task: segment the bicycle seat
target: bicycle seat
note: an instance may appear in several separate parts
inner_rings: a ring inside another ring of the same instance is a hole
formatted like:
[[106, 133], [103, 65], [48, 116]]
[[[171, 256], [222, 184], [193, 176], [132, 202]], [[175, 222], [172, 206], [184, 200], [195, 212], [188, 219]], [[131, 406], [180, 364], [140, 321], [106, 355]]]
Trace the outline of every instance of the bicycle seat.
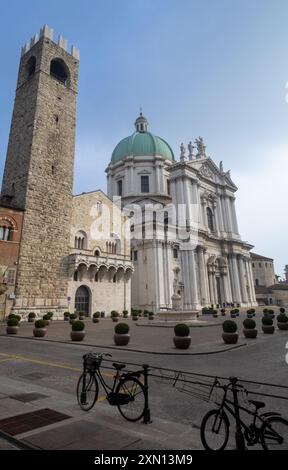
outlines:
[[113, 367], [118, 371], [119, 371], [125, 368], [127, 366], [124, 364], [113, 363]]
[[264, 408], [266, 406], [265, 403], [259, 401], [249, 400], [249, 404], [250, 403], [256, 407], [256, 409]]

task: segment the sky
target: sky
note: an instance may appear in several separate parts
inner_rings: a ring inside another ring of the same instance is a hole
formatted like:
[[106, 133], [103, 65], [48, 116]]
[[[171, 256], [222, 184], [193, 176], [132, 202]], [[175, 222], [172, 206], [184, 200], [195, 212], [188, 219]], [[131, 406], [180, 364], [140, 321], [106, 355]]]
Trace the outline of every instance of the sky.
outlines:
[[232, 178], [238, 187], [236, 205], [240, 231], [242, 239], [256, 246], [253, 251], [275, 259], [276, 274], [283, 275], [284, 265], [288, 263], [287, 237], [288, 229], [287, 204], [288, 154], [287, 130], [288, 126], [288, 0], [81, 0], [49, 0], [49, 2], [9, 0], [1, 3], [0, 16], [1, 71], [0, 76], [0, 180], [5, 160], [21, 47], [46, 23], [55, 30], [55, 37], [61, 34], [81, 50], [78, 104], [74, 193], [100, 189], [106, 191], [105, 171], [117, 142], [134, 132], [134, 122], [141, 106], [150, 124], [150, 130], [168, 141], [177, 157], [181, 142], [186, 143], [202, 135], [207, 146], [207, 153], [218, 164], [222, 159], [225, 170], [231, 169]]

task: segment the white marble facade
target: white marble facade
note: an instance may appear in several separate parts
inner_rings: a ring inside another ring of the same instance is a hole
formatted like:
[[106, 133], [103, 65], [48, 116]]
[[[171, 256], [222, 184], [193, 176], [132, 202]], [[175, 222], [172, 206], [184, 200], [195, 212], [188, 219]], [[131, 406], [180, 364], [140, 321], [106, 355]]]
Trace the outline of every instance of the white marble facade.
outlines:
[[[224, 171], [222, 161], [218, 167], [207, 155], [202, 138], [196, 139], [197, 152], [194, 156], [194, 148], [190, 141], [188, 158], [182, 143], [179, 162], [160, 149], [158, 154], [156, 144], [154, 152], [146, 152], [145, 145], [133, 146], [130, 154], [117, 159], [113, 158], [107, 169], [108, 197], [121, 196], [123, 209], [131, 218], [131, 255], [134, 266], [131, 289], [132, 295], [131, 306], [156, 311], [172, 308], [171, 296], [176, 292], [181, 294], [183, 310], [200, 309], [205, 306], [214, 305], [257, 306], [256, 302], [250, 253], [253, 246], [241, 240], [239, 232], [235, 207], [235, 195], [237, 188], [230, 177], [230, 171]], [[136, 131], [132, 140], [139, 133], [150, 135], [147, 120], [141, 115], [136, 122]], [[184, 229], [176, 231], [174, 227], [182, 222]], [[144, 130], [139, 128], [139, 122], [145, 122]], [[145, 232], [142, 226], [145, 219]], [[146, 185], [143, 187], [142, 175]], [[153, 223], [153, 211], [156, 218]]]

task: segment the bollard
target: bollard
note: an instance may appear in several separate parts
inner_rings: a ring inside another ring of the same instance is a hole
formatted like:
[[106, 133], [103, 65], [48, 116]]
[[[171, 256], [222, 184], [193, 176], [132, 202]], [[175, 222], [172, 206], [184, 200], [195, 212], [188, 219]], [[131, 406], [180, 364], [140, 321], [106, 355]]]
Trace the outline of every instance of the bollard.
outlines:
[[144, 409], [143, 422], [144, 424], [148, 424], [152, 423], [151, 418], [150, 410], [149, 405], [149, 393], [148, 378], [149, 366], [146, 364], [143, 365], [144, 386], [145, 405]]

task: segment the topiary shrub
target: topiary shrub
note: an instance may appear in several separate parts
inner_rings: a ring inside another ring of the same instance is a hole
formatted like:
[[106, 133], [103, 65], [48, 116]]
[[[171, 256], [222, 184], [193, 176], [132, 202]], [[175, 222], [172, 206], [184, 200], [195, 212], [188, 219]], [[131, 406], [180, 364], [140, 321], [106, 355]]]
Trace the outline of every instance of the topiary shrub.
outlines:
[[243, 321], [243, 325], [245, 329], [254, 329], [256, 326], [256, 322], [252, 319], [246, 319]]
[[247, 312], [248, 315], [252, 315], [255, 314], [256, 310], [255, 312], [255, 309], [251, 308], [253, 309], [248, 309]]
[[53, 312], [49, 312], [45, 315], [50, 318], [49, 319], [50, 321], [53, 317], [54, 313]]
[[236, 333], [237, 331], [237, 326], [236, 322], [229, 320], [225, 320], [227, 321], [224, 321], [222, 326], [224, 333]]
[[79, 332], [84, 331], [85, 326], [84, 322], [80, 321], [74, 321], [72, 324], [72, 331]]
[[34, 319], [36, 316], [37, 315], [33, 312], [31, 312], [28, 314], [28, 318]]
[[14, 318], [8, 318], [7, 322], [7, 326], [10, 327], [17, 327], [19, 326], [19, 322], [17, 318], [16, 317], [15, 315]]
[[280, 323], [288, 323], [288, 316], [284, 313], [280, 313], [277, 317], [277, 321]]
[[116, 318], [120, 315], [119, 314], [117, 311], [113, 310], [111, 312], [111, 316], [112, 318]]
[[263, 310], [263, 314], [267, 314], [269, 312], [268, 308], [264, 308]]
[[46, 326], [46, 322], [43, 320], [37, 320], [34, 325], [35, 325], [35, 328], [39, 328], [39, 329], [47, 327]]
[[70, 317], [70, 313], [68, 312], [64, 312], [64, 317]]
[[105, 311], [101, 311], [101, 318], [105, 318]]
[[265, 326], [272, 326], [273, 324], [273, 319], [269, 317], [265, 316], [262, 319], [262, 324]]
[[101, 315], [102, 314], [98, 311], [94, 313], [93, 314], [93, 318], [99, 319]]
[[174, 330], [175, 336], [184, 337], [188, 336], [190, 335], [190, 331], [189, 327], [185, 324], [177, 324], [174, 328]]
[[117, 334], [128, 334], [130, 329], [128, 324], [124, 323], [120, 323], [116, 325], [114, 329], [116, 335]]
[[279, 309], [280, 313], [285, 313], [285, 308], [282, 307]]
[[221, 309], [221, 314], [224, 315], [226, 314], [226, 309]]

